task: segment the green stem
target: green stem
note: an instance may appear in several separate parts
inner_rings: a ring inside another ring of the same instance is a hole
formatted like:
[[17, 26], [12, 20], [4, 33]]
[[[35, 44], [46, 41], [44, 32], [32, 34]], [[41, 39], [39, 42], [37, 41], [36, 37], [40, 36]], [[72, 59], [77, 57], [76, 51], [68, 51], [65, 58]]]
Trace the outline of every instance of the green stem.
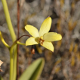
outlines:
[[20, 43], [22, 42], [17, 41], [17, 44], [22, 45], [27, 45], [24, 43]]
[[10, 48], [10, 80], [16, 80], [16, 65], [17, 53], [17, 48], [16, 43], [14, 46]]
[[7, 5], [6, 0], [1, 0], [2, 2], [5, 15], [8, 27], [12, 38], [13, 42], [16, 40], [16, 36], [14, 31], [13, 28], [10, 17]]
[[12, 41], [15, 41], [16, 40], [16, 36], [14, 31], [13, 28], [10, 17], [7, 5], [6, 0], [1, 0], [2, 2], [5, 15], [8, 27], [12, 38]]
[[[14, 47], [10, 49], [10, 80], [16, 80], [16, 65], [17, 51], [17, 46], [16, 48], [17, 45], [14, 46]], [[10, 17], [7, 5], [6, 0], [1, 0], [2, 2], [5, 15], [5, 16], [7, 23], [10, 33], [13, 43], [16, 39], [16, 36], [14, 31], [13, 28]]]
[[13, 68], [14, 66], [13, 71], [14, 71], [13, 74], [13, 80], [17, 80], [16, 79], [17, 72], [16, 74], [17, 70], [17, 43], [14, 47], [14, 51], [13, 52], [15, 53], [13, 59], [14, 57], [14, 63]]
[[[11, 53], [10, 56], [10, 80], [13, 80], [13, 57]], [[12, 53], [12, 50], [9, 52]]]
[[10, 49], [10, 47], [5, 41], [2, 35], [1, 30], [0, 33], [0, 37], [3, 44], [9, 49]]

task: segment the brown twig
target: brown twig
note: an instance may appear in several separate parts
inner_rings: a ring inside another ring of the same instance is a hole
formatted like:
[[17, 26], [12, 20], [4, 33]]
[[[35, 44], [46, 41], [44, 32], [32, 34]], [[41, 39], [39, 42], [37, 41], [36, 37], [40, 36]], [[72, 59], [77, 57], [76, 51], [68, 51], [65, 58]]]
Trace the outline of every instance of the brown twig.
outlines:
[[12, 46], [14, 46], [17, 42], [18, 41], [23, 37], [25, 36], [32, 37], [28, 35], [23, 35], [16, 40], [14, 42], [11, 46], [10, 48], [11, 50]]
[[23, 37], [25, 36], [32, 37], [29, 35], [23, 35], [17, 39], [17, 41]]
[[[20, 7], [19, 0], [17, 0], [17, 27], [18, 31], [17, 38], [19, 38], [19, 28], [20, 16]], [[17, 45], [17, 75], [16, 80], [18, 80], [19, 76], [19, 66], [18, 62], [19, 52], [19, 45]]]

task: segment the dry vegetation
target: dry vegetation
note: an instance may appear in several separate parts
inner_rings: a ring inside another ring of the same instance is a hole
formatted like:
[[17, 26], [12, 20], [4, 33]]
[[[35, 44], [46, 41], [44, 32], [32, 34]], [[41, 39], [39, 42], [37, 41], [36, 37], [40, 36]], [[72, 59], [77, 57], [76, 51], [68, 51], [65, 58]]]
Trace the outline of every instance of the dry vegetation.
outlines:
[[[27, 34], [29, 34], [24, 30], [24, 26], [27, 24], [29, 24], [33, 25], [39, 29], [41, 24], [43, 21], [47, 16], [51, 16], [52, 20], [52, 26], [50, 31], [53, 32], [57, 32], [61, 34], [63, 38], [62, 39], [62, 40], [57, 42], [53, 42], [54, 48], [55, 46], [55, 50], [56, 51], [52, 52], [44, 48], [39, 45], [35, 46], [33, 46], [35, 50], [35, 54], [31, 54], [31, 46], [27, 47], [23, 46], [20, 46], [19, 53], [19, 60], [20, 74], [25, 70], [27, 66], [31, 64], [32, 61], [40, 57], [44, 57], [45, 59], [45, 65], [42, 73], [39, 80], [80, 80], [80, 0], [20, 0], [21, 5], [20, 20], [20, 35]], [[9, 76], [9, 52], [2, 43], [0, 40], [0, 60], [2, 60], [4, 62], [2, 66], [3, 73], [0, 73], [4, 78], [4, 80], [8, 80]], [[0, 2], [0, 31], [2, 31], [4, 37], [7, 43], [9, 43], [11, 46], [11, 40], [9, 32], [7, 28], [6, 20], [5, 19], [3, 10], [1, 0]], [[17, 12], [16, 0], [7, 0], [10, 13], [12, 21], [15, 31], [16, 33], [17, 31], [17, 20], [16, 16]], [[24, 43], [27, 38], [25, 37], [20, 40]]]

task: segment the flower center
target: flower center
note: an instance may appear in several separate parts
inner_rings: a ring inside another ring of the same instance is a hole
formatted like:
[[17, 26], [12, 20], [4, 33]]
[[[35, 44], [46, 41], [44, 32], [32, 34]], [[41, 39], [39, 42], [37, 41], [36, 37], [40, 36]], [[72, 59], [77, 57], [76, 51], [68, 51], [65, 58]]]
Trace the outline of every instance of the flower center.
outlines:
[[38, 37], [34, 40], [39, 43], [41, 44], [39, 45], [43, 45], [44, 39], [43, 41], [43, 37]]
[[44, 41], [44, 40], [40, 38], [39, 42], [42, 46]]

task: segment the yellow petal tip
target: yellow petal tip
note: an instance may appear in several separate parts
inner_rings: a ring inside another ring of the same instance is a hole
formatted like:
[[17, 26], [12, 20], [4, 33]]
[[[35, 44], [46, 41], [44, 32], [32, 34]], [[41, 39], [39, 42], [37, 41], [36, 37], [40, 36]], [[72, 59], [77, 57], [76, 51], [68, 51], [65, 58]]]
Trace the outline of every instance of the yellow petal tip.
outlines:
[[59, 33], [59, 40], [63, 39], [62, 38], [62, 37]]
[[52, 20], [51, 17], [47, 17], [47, 20], [51, 22], [52, 24]]
[[25, 27], [25, 31], [26, 29], [29, 33], [30, 34], [34, 37], [39, 37], [38, 29], [35, 27], [31, 25], [26, 25]]

